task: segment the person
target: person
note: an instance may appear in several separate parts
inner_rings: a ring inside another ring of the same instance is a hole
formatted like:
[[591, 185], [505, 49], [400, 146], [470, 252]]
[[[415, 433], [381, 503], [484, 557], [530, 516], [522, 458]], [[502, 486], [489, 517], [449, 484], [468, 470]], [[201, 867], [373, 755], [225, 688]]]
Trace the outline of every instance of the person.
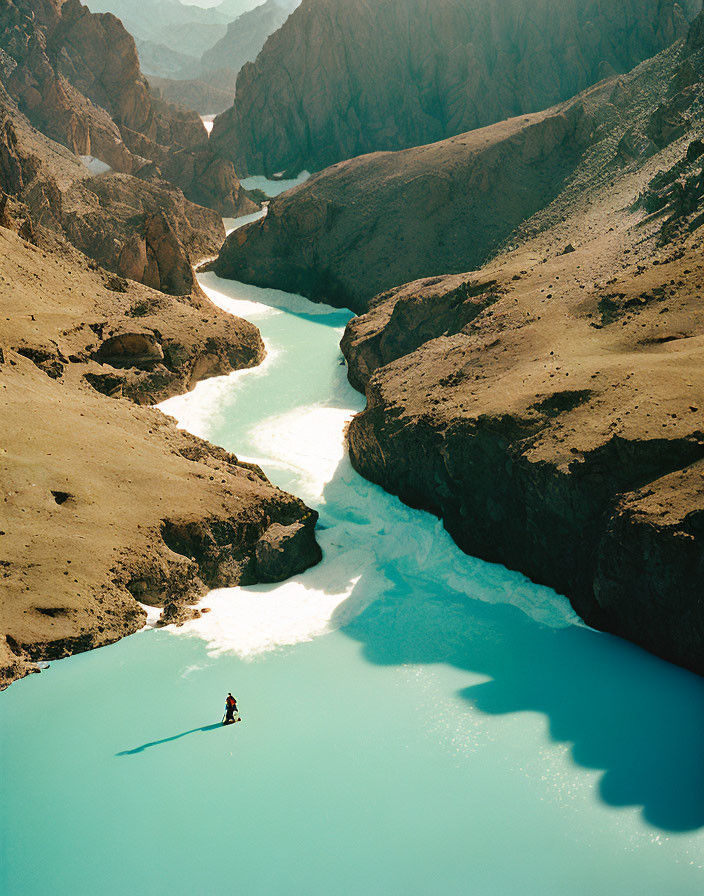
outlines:
[[225, 717], [222, 724], [231, 724], [240, 721], [238, 713], [236, 700], [232, 694], [228, 693], [225, 706]]

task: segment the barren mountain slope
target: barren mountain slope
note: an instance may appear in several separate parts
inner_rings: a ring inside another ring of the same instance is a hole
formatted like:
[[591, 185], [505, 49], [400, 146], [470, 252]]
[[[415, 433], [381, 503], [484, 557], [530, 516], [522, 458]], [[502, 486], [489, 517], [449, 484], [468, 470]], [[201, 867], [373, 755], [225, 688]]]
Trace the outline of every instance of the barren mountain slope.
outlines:
[[466, 270], [479, 264], [525, 219], [552, 199], [577, 163], [592, 134], [592, 121], [581, 100], [540, 113], [509, 120], [438, 143], [394, 153], [376, 153], [339, 163], [272, 201], [267, 216], [228, 237], [213, 268], [222, 276], [304, 294], [311, 298], [362, 312], [376, 292], [426, 274]]
[[[410, 503], [437, 512], [464, 551], [514, 567], [566, 594], [588, 623], [626, 637], [662, 657], [704, 674], [704, 186], [703, 100], [701, 18], [691, 32], [689, 57], [678, 61], [664, 83], [667, 105], [653, 107], [642, 70], [615, 88], [609, 112], [614, 122], [629, 109], [627, 133], [618, 129], [589, 149], [562, 194], [511, 237], [512, 246], [475, 272], [408, 283], [376, 298], [369, 312], [349, 323], [343, 342], [352, 383], [367, 392], [368, 407], [350, 426], [351, 459], [359, 471]], [[659, 153], [651, 144], [670, 141]]]
[[256, 328], [203, 302], [200, 307], [110, 275], [69, 246], [46, 236], [47, 243], [37, 248], [0, 225], [0, 416], [0, 471], [4, 502], [0, 504], [0, 687], [31, 670], [32, 661], [55, 658], [108, 643], [142, 627], [146, 615], [137, 601], [167, 607], [166, 619], [175, 622], [193, 612], [186, 606], [212, 587], [267, 580], [280, 573], [255, 558], [257, 542], [273, 522], [302, 529], [298, 538], [284, 545], [282, 570], [289, 575], [320, 559], [313, 532], [316, 515], [295, 498], [271, 486], [260, 471], [217, 448], [180, 431], [161, 412], [133, 405], [157, 401], [189, 388], [201, 378], [258, 363], [264, 351]]
[[[579, 195], [582, 181], [604, 189], [625, 163], [653, 155], [689, 128], [696, 118], [690, 109], [698, 81], [680, 42], [626, 75], [603, 82], [558, 107], [513, 119], [436, 143], [393, 153], [375, 153], [336, 164], [271, 202], [267, 217], [230, 236], [214, 267], [220, 274], [260, 285], [286, 289], [358, 311], [366, 309], [371, 298], [381, 291], [419, 277], [476, 269], [501, 247], [520, 223], [561, 195]], [[678, 81], [673, 74], [683, 65]]]
[[234, 161], [240, 175], [320, 169], [342, 159], [378, 150], [394, 150], [434, 141], [561, 102], [610, 74], [625, 72], [687, 33], [685, 13], [691, 13], [699, 0], [683, 5], [673, 0], [624, 0], [617, 4], [603, 0], [395, 0], [306, 0], [270, 39], [255, 62], [244, 67], [239, 76], [234, 106], [217, 118], [210, 141], [223, 157]]

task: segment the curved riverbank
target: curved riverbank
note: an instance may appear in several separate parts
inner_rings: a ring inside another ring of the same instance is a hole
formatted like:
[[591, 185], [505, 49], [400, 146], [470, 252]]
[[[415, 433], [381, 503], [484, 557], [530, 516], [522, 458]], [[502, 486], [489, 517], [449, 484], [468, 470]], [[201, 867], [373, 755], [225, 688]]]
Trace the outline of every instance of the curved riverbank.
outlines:
[[[0, 232], [0, 279], [13, 287], [3, 292], [7, 317], [0, 328], [0, 399], [4, 423], [0, 437], [1, 476], [6, 497], [0, 508], [0, 540], [4, 558], [0, 606], [0, 688], [38, 668], [35, 664], [108, 644], [141, 628], [145, 618], [144, 603], [167, 608], [166, 618], [175, 620], [193, 613], [188, 605], [213, 586], [265, 580], [301, 569], [319, 555], [313, 538], [315, 515], [297, 499], [273, 487], [260, 472], [226, 452], [177, 429], [173, 422], [143, 405], [172, 396], [206, 378], [259, 364], [266, 353], [256, 326], [219, 310], [202, 296], [176, 298], [109, 274], [65, 244], [50, 252], [29, 244], [4, 227]], [[289, 565], [266, 563], [265, 549], [275, 533]], [[304, 526], [295, 544], [271, 525]]]
[[[461, 554], [436, 518], [409, 508], [353, 472], [344, 448], [344, 425], [364, 401], [347, 383], [337, 344], [348, 315], [298, 298], [218, 280], [208, 273], [200, 281], [217, 302], [251, 319], [261, 330], [269, 354], [261, 367], [204, 382], [169, 406], [191, 430], [262, 465], [274, 483], [299, 493], [319, 514], [324, 563], [283, 584], [216, 590], [202, 603], [212, 611], [178, 629], [145, 631], [106, 649], [70, 658], [12, 688], [1, 699], [4, 767], [0, 796], [13, 847], [4, 866], [7, 892], [83, 896], [93, 892], [97, 875], [107, 896], [136, 892], [185, 894], [227, 891], [233, 879], [248, 896], [420, 893], [544, 896], [545, 892], [617, 896], [636, 888], [646, 896], [692, 896], [702, 872], [704, 805], [700, 752], [704, 682], [624, 642], [580, 626], [565, 599], [519, 575]], [[231, 729], [217, 726], [227, 690], [235, 692], [245, 721]], [[159, 850], [145, 849], [144, 830], [155, 832]]]

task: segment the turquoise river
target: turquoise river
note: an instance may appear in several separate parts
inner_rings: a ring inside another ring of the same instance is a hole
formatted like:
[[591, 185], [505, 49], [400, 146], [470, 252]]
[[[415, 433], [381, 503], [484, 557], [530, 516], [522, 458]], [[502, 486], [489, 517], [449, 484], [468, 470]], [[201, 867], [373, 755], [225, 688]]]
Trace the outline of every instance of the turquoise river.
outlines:
[[[203, 382], [193, 392], [162, 405], [183, 426], [263, 466], [270, 478], [319, 509], [323, 564], [281, 585], [212, 591], [203, 602], [212, 612], [178, 630], [148, 628], [116, 645], [51, 664], [48, 670], [17, 683], [0, 696], [0, 759], [1, 893], [21, 896], [241, 894], [245, 896], [595, 896], [695, 896], [704, 890], [704, 681], [579, 623], [563, 598], [514, 572], [462, 555], [434, 517], [409, 509], [353, 472], [344, 451], [343, 427], [364, 402], [347, 384], [338, 343], [350, 314], [285, 294], [200, 275], [201, 282], [217, 304], [258, 324], [268, 348], [267, 360], [257, 369]], [[218, 725], [228, 689], [238, 697], [244, 723], [224, 729]]]

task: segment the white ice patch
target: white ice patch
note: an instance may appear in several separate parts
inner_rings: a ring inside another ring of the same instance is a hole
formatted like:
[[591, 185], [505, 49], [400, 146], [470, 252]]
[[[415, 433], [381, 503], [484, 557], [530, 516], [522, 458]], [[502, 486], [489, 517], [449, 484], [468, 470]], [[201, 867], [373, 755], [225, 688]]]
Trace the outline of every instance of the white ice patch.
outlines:
[[224, 310], [256, 322], [277, 313], [305, 314], [309, 316], [325, 316], [340, 310], [322, 303], [313, 303], [304, 297], [274, 289], [263, 288], [220, 278], [213, 272], [208, 271], [198, 274], [198, 282], [212, 302]]
[[296, 178], [290, 179], [283, 179], [279, 178], [272, 180], [260, 175], [251, 176], [241, 180], [240, 182], [245, 189], [250, 190], [260, 189], [267, 196], [272, 198], [290, 189], [303, 183], [311, 177], [310, 172], [304, 170], [298, 174]]
[[[318, 540], [325, 555], [323, 563], [280, 584], [216, 590], [208, 594], [201, 603], [212, 611], [171, 631], [177, 635], [192, 635], [206, 640], [210, 654], [232, 652], [243, 658], [250, 658], [271, 650], [310, 640], [346, 623], [389, 587], [381, 570], [374, 568], [373, 559], [365, 549], [359, 548], [342, 552], [333, 548], [329, 542], [336, 536], [325, 530], [318, 533]], [[364, 575], [364, 589], [358, 588]]]
[[154, 629], [162, 614], [163, 610], [161, 607], [156, 607], [140, 603], [140, 605], [147, 615], [144, 627], [146, 629]]
[[[442, 593], [447, 597], [513, 604], [538, 622], [559, 629], [579, 622], [566, 600], [550, 589], [533, 585], [522, 575], [462, 554], [438, 520], [406, 507], [379, 488], [359, 478], [346, 457], [336, 464], [333, 458], [340, 457], [341, 433], [339, 429], [333, 442], [317, 453], [321, 461], [318, 475], [311, 463], [315, 453], [303, 449], [297, 457], [309, 476], [297, 491], [303, 499], [318, 506], [321, 524], [316, 534], [324, 555], [321, 564], [282, 583], [215, 590], [200, 602], [212, 612], [169, 631], [176, 635], [198, 636], [207, 642], [210, 654], [230, 652], [245, 658], [306, 641], [345, 626], [366, 607], [400, 585], [409, 594]], [[303, 416], [316, 427], [319, 440], [326, 428], [331, 435], [333, 417], [315, 419], [320, 409], [312, 409]], [[289, 433], [275, 447], [286, 449], [296, 432]], [[323, 494], [314, 502], [312, 491]], [[265, 439], [264, 425], [259, 433]]]
[[223, 222], [227, 236], [234, 230], [238, 229], [253, 221], [258, 220], [266, 215], [268, 210], [267, 206], [265, 206], [255, 212], [235, 218], [223, 218]]
[[98, 175], [110, 172], [113, 170], [108, 164], [97, 158], [91, 155], [80, 155], [79, 157], [84, 166], [94, 175]]
[[353, 409], [319, 406], [300, 408], [277, 417], [267, 419], [251, 433], [255, 446], [261, 453], [259, 463], [267, 467], [271, 466], [270, 455], [273, 460], [285, 458], [286, 467], [295, 471], [297, 475], [297, 494], [305, 502], [317, 507], [324, 501], [325, 486], [332, 480], [345, 455], [344, 428], [356, 413]]
[[201, 116], [201, 120], [209, 136], [212, 130], [215, 115], [205, 115]]

